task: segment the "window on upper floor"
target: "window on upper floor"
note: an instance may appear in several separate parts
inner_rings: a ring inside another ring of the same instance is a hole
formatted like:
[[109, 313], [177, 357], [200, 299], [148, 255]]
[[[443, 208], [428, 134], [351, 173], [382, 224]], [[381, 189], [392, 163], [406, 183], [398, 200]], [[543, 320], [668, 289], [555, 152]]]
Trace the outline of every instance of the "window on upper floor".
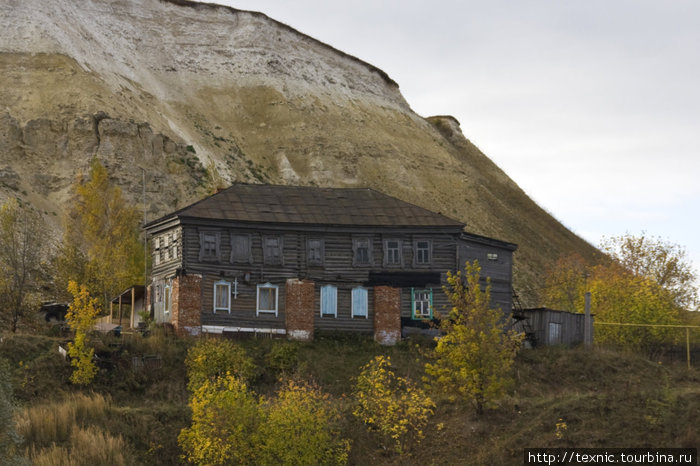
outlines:
[[225, 311], [230, 313], [230, 305], [231, 287], [231, 283], [227, 281], [222, 280], [218, 281], [214, 284], [214, 307], [213, 311], [216, 313], [218, 311]]
[[283, 265], [283, 239], [279, 236], [265, 236], [263, 239], [263, 253], [264, 263], [270, 265]]
[[266, 283], [257, 285], [256, 315], [263, 313], [278, 315], [278, 295], [279, 287], [270, 283]]
[[200, 232], [200, 246], [199, 261], [219, 261], [220, 255], [220, 233], [216, 232]]
[[251, 234], [239, 234], [233, 233], [230, 235], [231, 247], [230, 262], [235, 263], [252, 263], [252, 259]]
[[384, 242], [384, 266], [403, 266], [402, 257], [402, 241], [398, 239], [385, 239]]
[[320, 288], [320, 317], [329, 316], [337, 317], [337, 287], [330, 285], [325, 285]]
[[307, 264], [314, 266], [322, 266], [324, 263], [324, 257], [325, 253], [324, 248], [324, 239], [307, 239]]
[[430, 265], [432, 260], [432, 244], [430, 240], [414, 240], [414, 265], [418, 266], [423, 265]]
[[365, 237], [359, 237], [357, 238], [353, 238], [353, 266], [370, 266], [372, 263], [372, 243], [371, 238]]

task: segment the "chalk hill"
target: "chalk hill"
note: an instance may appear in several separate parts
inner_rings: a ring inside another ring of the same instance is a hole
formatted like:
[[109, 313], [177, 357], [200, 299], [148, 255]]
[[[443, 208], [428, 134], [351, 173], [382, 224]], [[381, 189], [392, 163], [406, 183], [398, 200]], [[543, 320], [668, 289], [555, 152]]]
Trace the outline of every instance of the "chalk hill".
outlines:
[[446, 116], [424, 118], [414, 113], [399, 91], [399, 86], [383, 71], [259, 13], [179, 0], [4, 0], [0, 6], [0, 188], [3, 197], [16, 196], [38, 208], [57, 226], [73, 180], [95, 155], [108, 167], [113, 178], [135, 202], [140, 202], [144, 177], [149, 219], [198, 199], [216, 187], [236, 180], [327, 186], [367, 186], [466, 222], [470, 231], [518, 243], [516, 288], [533, 304], [544, 264], [561, 254], [575, 250], [588, 257], [596, 251], [537, 206], [514, 182], [463, 135], [456, 119]]

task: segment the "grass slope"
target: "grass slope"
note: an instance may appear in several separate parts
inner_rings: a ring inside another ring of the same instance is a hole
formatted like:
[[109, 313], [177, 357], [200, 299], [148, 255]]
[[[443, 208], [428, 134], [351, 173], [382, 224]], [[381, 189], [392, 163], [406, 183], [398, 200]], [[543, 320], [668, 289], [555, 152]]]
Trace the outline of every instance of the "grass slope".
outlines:
[[[477, 418], [471, 407], [436, 396], [438, 408], [428, 427], [426, 439], [400, 458], [389, 453], [352, 417], [352, 384], [362, 365], [378, 354], [389, 355], [399, 374], [420, 382], [431, 345], [430, 341], [405, 341], [394, 347], [381, 347], [365, 337], [321, 336], [314, 343], [300, 344], [269, 340], [253, 340], [240, 342], [259, 365], [254, 388], [261, 396], [274, 393], [281, 373], [290, 372], [317, 381], [345, 413], [344, 433], [352, 442], [350, 464], [521, 464], [524, 447], [700, 447], [700, 370], [679, 364], [661, 364], [638, 355], [601, 350], [550, 348], [524, 351], [517, 359], [514, 388], [499, 408]], [[101, 341], [99, 350], [113, 354], [89, 390], [69, 385], [70, 366], [56, 352], [60, 339], [28, 335], [6, 337], [0, 345], [0, 357], [10, 360], [15, 396], [21, 405], [18, 428], [24, 436], [24, 447], [37, 464], [146, 464], [178, 464], [180, 453], [176, 439], [179, 430], [190, 422], [183, 361], [190, 342], [159, 334], [147, 338], [123, 337], [120, 347], [110, 340]], [[132, 358], [156, 354], [162, 357], [161, 368], [132, 371]]]

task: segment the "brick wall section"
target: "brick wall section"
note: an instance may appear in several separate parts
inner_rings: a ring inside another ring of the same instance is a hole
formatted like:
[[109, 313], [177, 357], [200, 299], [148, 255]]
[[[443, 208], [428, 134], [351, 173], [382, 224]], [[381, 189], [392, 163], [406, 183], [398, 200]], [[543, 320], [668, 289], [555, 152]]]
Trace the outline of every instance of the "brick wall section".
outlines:
[[374, 340], [383, 345], [394, 345], [401, 339], [400, 294], [400, 289], [388, 286], [376, 286], [374, 290]]
[[286, 285], [285, 310], [285, 325], [288, 338], [295, 340], [309, 341], [313, 339], [314, 329], [315, 284], [311, 281], [292, 279], [288, 279]]
[[201, 285], [202, 279], [201, 275], [183, 275], [174, 278], [172, 285], [172, 323], [177, 333], [181, 335], [196, 335], [200, 333], [201, 329]]

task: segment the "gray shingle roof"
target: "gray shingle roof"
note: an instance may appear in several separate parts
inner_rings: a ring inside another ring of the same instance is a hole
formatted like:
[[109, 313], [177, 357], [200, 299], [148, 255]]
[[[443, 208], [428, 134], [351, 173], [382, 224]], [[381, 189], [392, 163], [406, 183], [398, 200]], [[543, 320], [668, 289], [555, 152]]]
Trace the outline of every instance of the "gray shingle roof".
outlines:
[[228, 188], [149, 224], [151, 225], [173, 217], [226, 220], [239, 222], [325, 225], [348, 226], [413, 226], [448, 227], [463, 228], [464, 224], [458, 221], [368, 188], [328, 188], [250, 184], [235, 184]]

